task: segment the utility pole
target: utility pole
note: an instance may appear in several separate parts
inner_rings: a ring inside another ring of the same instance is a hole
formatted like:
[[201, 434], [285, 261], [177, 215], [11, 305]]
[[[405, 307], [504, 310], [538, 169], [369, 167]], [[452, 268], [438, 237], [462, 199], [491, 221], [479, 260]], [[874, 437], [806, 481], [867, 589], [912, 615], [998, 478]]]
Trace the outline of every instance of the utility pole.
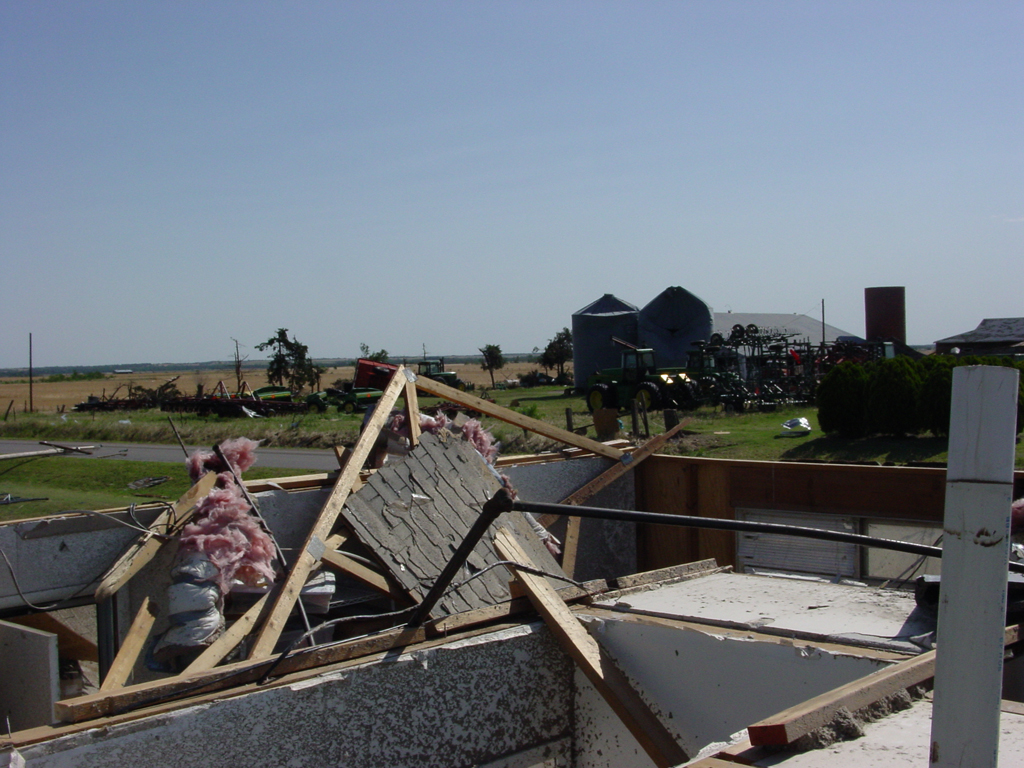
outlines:
[[29, 412], [34, 413], [33, 388], [33, 363], [32, 340], [32, 334], [30, 331], [29, 336]]

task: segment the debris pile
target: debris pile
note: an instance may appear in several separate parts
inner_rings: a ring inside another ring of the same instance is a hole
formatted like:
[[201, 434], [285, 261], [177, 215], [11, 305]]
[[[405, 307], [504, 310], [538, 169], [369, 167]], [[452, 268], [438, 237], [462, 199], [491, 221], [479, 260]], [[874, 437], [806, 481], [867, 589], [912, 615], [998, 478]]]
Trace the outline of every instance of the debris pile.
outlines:
[[157, 641], [152, 650], [152, 666], [163, 671], [173, 658], [210, 645], [224, 630], [224, 600], [236, 582], [252, 586], [265, 586], [274, 582], [276, 576], [274, 567], [275, 547], [270, 535], [264, 530], [237, 478], [255, 463], [258, 443], [247, 438], [239, 438], [221, 443], [218, 451], [196, 451], [187, 459], [189, 473], [194, 483], [209, 471], [217, 474], [216, 486], [201, 501], [192, 521], [182, 529], [177, 558], [171, 572], [172, 582], [167, 594], [170, 627]]

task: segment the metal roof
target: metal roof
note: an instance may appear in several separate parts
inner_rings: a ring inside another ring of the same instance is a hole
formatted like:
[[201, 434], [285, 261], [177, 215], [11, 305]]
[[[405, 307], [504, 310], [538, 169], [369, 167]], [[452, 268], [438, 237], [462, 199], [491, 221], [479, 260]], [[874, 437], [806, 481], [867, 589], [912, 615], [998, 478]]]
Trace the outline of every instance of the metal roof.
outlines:
[[[822, 321], [802, 314], [717, 312], [713, 314], [714, 331], [728, 337], [733, 327], [738, 324], [745, 327], [752, 324], [763, 330], [776, 330], [784, 334], [792, 334], [797, 340], [808, 338], [813, 345], [822, 342]], [[824, 342], [833, 342], [840, 336], [857, 337], [857, 335], [831, 325], [824, 324]]]
[[965, 333], [938, 340], [936, 344], [958, 344], [981, 343], [1004, 344], [1012, 345], [1024, 341], [1024, 317], [1017, 318], [1005, 318], [983, 319], [976, 329]]

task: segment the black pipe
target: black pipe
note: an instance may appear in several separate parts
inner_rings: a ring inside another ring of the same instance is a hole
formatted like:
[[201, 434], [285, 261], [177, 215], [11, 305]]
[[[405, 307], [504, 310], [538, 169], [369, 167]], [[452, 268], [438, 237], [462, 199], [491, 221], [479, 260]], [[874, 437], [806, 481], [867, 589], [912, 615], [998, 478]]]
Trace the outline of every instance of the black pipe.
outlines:
[[[849, 533], [774, 523], [758, 522], [647, 512], [535, 502], [515, 501], [513, 505], [514, 510], [539, 514], [564, 515], [631, 522], [735, 531], [758, 532], [812, 538], [903, 552], [923, 556], [941, 558], [943, 550], [939, 547]], [[1010, 572], [1024, 573], [1024, 563], [1008, 562]]]
[[473, 524], [466, 536], [440, 574], [431, 589], [419, 605], [408, 623], [409, 626], [418, 626], [425, 622], [433, 608], [440, 599], [471, 553], [493, 522], [504, 512], [513, 511], [513, 500], [505, 488], [500, 488], [491, 499], [483, 505], [480, 516]]

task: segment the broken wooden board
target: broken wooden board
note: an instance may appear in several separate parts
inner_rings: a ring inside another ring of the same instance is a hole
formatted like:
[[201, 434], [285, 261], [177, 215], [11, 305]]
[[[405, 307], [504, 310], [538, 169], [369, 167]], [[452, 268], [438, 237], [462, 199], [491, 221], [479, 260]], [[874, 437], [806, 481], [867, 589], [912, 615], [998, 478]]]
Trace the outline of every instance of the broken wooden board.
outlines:
[[[531, 602], [544, 619], [547, 626], [655, 764], [660, 768], [668, 768], [687, 762], [689, 756], [650, 708], [611, 657], [590, 634], [568, 608], [560, 596], [543, 577], [535, 575], [510, 564], [509, 569], [526, 590]], [[503, 559], [529, 567], [536, 567], [507, 529], [499, 529], [493, 543]]]
[[386, 388], [343, 468], [333, 489], [286, 578], [251, 650], [249, 658], [257, 659], [269, 656], [273, 651], [288, 618], [312, 569], [318, 565], [325, 541], [331, 533], [338, 516], [360, 475], [361, 467], [368, 457], [405, 384], [404, 367], [400, 366]]
[[[934, 676], [936, 651], [932, 650], [885, 668], [819, 695], [749, 726], [748, 735], [753, 746], [786, 745], [831, 721], [837, 711], [843, 707], [854, 712], [898, 691], [926, 682]], [[1021, 625], [1013, 625], [1004, 629], [1004, 644], [1008, 645], [1021, 639]]]
[[[482, 507], [500, 487], [499, 479], [480, 454], [464, 439], [448, 432], [439, 437], [425, 432], [418, 445], [402, 460], [387, 463], [358, 493], [350, 496], [341, 514], [358, 541], [375, 555], [399, 584], [419, 602], [423, 599], [481, 512]], [[433, 617], [484, 607], [509, 599], [507, 575], [500, 569], [494, 569], [443, 597], [431, 613]], [[520, 542], [544, 569], [561, 574], [559, 566], [541, 543], [521, 513], [501, 514], [494, 526], [504, 525], [515, 531]], [[455, 581], [461, 581], [499, 561], [489, 541], [480, 541]]]
[[195, 483], [170, 509], [160, 514], [142, 537], [134, 542], [131, 546], [104, 575], [95, 593], [97, 603], [109, 598], [135, 574], [153, 559], [166, 541], [153, 535], [164, 530], [172, 523], [179, 525], [185, 522], [198, 504], [212, 489], [217, 479], [216, 473], [208, 472]]
[[101, 693], [108, 692], [124, 686], [125, 682], [131, 674], [141, 652], [145, 645], [156, 618], [156, 608], [147, 597], [144, 598], [137, 614], [124, 640], [99, 689]]
[[[492, 631], [494, 622], [510, 619], [530, 609], [529, 601], [521, 598], [474, 611], [444, 618], [418, 628], [399, 627], [368, 636], [297, 650], [282, 661], [278, 659], [233, 662], [214, 669], [187, 671], [180, 676], [137, 684], [105, 694], [94, 693], [58, 702], [55, 707], [58, 718], [67, 723], [79, 723], [97, 718], [115, 716], [131, 719], [139, 714], [124, 714], [146, 707], [156, 707], [166, 712], [181, 704], [172, 703], [178, 699], [209, 694], [212, 698], [230, 695], [231, 689], [245, 690], [245, 686], [261, 678], [272, 665], [276, 665], [276, 676], [296, 674], [323, 674], [322, 667], [350, 660], [362, 661], [369, 654], [400, 648], [428, 638], [439, 638], [449, 642], [453, 636], [487, 625], [483, 631]], [[607, 580], [599, 579], [577, 586], [561, 587], [558, 592], [563, 601], [576, 601], [602, 595], [612, 598], [650, 589], [654, 585], [713, 574], [722, 571], [712, 559]], [[27, 740], [16, 742], [20, 746], [56, 735], [56, 730], [46, 727], [18, 734]], [[5, 749], [5, 740], [0, 736], [0, 750]]]
[[424, 377], [416, 377], [416, 386], [427, 393], [467, 407], [503, 421], [563, 443], [587, 450], [599, 455], [618, 460], [624, 455], [622, 451], [591, 439], [580, 436], [542, 421], [531, 418], [512, 410]]

